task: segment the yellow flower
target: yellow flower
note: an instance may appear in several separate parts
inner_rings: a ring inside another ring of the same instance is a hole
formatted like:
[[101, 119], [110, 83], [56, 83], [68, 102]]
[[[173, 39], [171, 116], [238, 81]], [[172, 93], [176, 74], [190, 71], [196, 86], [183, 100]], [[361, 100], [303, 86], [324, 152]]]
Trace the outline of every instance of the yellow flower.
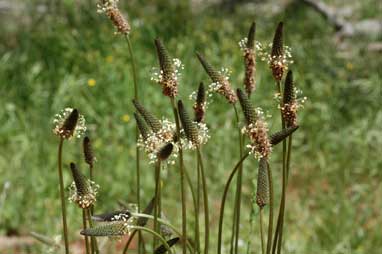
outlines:
[[96, 80], [94, 79], [88, 79], [87, 83], [89, 87], [92, 87], [96, 85]]
[[131, 117], [127, 114], [124, 114], [121, 118], [123, 122], [129, 122], [130, 118]]
[[349, 61], [346, 65], [346, 68], [349, 70], [353, 70], [354, 67], [352, 63], [350, 62]]
[[106, 57], [106, 62], [108, 63], [112, 63], [113, 61], [113, 56], [110, 55]]

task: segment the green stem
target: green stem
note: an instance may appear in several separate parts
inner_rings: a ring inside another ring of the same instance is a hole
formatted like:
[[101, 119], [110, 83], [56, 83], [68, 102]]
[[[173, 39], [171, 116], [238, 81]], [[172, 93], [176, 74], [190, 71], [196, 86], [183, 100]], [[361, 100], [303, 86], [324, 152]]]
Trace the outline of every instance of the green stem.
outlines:
[[[180, 237], [182, 237], [182, 233], [178, 230], [171, 224], [165, 220], [158, 218], [158, 222], [169, 227], [170, 228]], [[155, 218], [151, 215], [138, 213], [133, 213], [132, 216], [146, 218], [150, 219], [154, 219]], [[191, 250], [193, 249], [192, 245], [190, 243], [188, 239], [186, 243], [190, 252], [192, 252]]]
[[[237, 181], [237, 190], [236, 188], [237, 199], [235, 205], [236, 213], [236, 217], [235, 226], [236, 224], [235, 233], [235, 249], [234, 247], [235, 252], [233, 253], [237, 254], [238, 252], [238, 244], [240, 227], [240, 223], [241, 203], [242, 181], [243, 168], [243, 164], [241, 164], [238, 172]], [[239, 145], [239, 153], [240, 157], [238, 158], [241, 158], [243, 154], [243, 139], [240, 126], [239, 123], [239, 117], [237, 109], [235, 105], [234, 104], [234, 108], [236, 117], [238, 131]]]
[[224, 210], [226, 199], [230, 184], [233, 178], [237, 171], [240, 167], [244, 160], [248, 157], [249, 153], [247, 152], [239, 161], [235, 166], [232, 171], [225, 185], [222, 198], [220, 209], [219, 222], [218, 241], [218, 249], [217, 253], [220, 254], [221, 254], [222, 244], [222, 232], [223, 224]]
[[60, 189], [61, 209], [62, 214], [63, 232], [65, 248], [65, 254], [69, 254], [69, 249], [68, 232], [66, 214], [66, 207], [64, 191], [63, 175], [62, 168], [62, 152], [64, 139], [62, 138], [61, 138], [59, 143], [58, 154], [58, 169], [59, 181]]
[[261, 244], [262, 254], [265, 254], [265, 244], [264, 240], [263, 225], [263, 217], [262, 208], [260, 208], [260, 212], [258, 213], [260, 213], [259, 218], [260, 216], [260, 228]]
[[286, 163], [286, 167], [285, 182], [285, 186], [284, 197], [282, 200], [283, 205], [282, 208], [280, 217], [281, 217], [280, 221], [282, 222], [280, 224], [279, 239], [277, 247], [277, 253], [280, 254], [281, 252], [282, 241], [283, 235], [284, 216], [285, 212], [286, 198], [286, 194], [285, 194], [287, 186], [288, 181], [288, 177], [290, 164], [291, 153], [292, 141], [292, 135], [290, 135], [290, 137], [288, 139], [288, 145]]
[[197, 189], [195, 207], [195, 233], [196, 245], [197, 253], [200, 253], [200, 234], [199, 221], [200, 203], [200, 177], [201, 179], [200, 172], [200, 162], [198, 154], [197, 157]]
[[[186, 254], [187, 251], [185, 242], [187, 241], [187, 225], [186, 204], [186, 196], [184, 182], [184, 171], [183, 154], [182, 147], [180, 143], [179, 144], [179, 150], [180, 182], [181, 193], [182, 213], [182, 233], [183, 237], [182, 242], [182, 254]], [[178, 111], [175, 104], [174, 98], [171, 98], [171, 102], [173, 110], [174, 117], [176, 125], [177, 132], [177, 136], [180, 137], [180, 125], [179, 120]]]
[[[91, 240], [92, 252], [98, 254], [99, 252], [98, 246], [96, 238], [97, 237], [91, 236]], [[90, 212], [90, 209], [86, 209], [87, 217], [88, 215], [88, 220], [90, 228], [94, 227], [93, 226], [93, 223]]]
[[[160, 232], [158, 226], [158, 218], [160, 198], [160, 171], [161, 163], [159, 159], [158, 158], [155, 169], [155, 197], [154, 216], [154, 231], [159, 233]], [[157, 244], [157, 240], [155, 236], [154, 235], [153, 244], [153, 249], [155, 249], [155, 247]]]
[[[276, 248], [277, 243], [278, 243], [282, 228], [281, 226], [282, 222], [282, 215], [284, 212], [285, 205], [286, 185], [286, 141], [284, 138], [283, 142], [283, 146], [282, 165], [282, 189], [281, 200], [279, 209], [279, 213], [278, 215], [276, 228], [274, 236], [274, 240], [272, 248], [272, 254], [275, 254]], [[282, 129], [285, 129], [285, 123], [282, 112], [283, 103], [283, 99], [281, 96], [280, 101], [280, 115], [281, 119]], [[278, 93], [281, 95], [282, 93], [280, 81], [278, 81], [277, 84]]]
[[204, 207], [205, 227], [205, 240], [204, 253], [207, 254], [208, 254], [209, 246], [209, 226], [210, 228], [209, 221], [208, 193], [207, 188], [206, 177], [205, 175], [203, 161], [200, 149], [200, 147], [197, 147], [197, 151], [200, 164], [200, 169], [202, 184], [203, 195]]
[[[134, 99], [138, 101], [138, 86], [137, 75], [135, 59], [133, 52], [131, 43], [130, 39], [128, 35], [125, 36], [128, 45], [128, 49], [131, 61], [134, 87]], [[139, 148], [140, 147], [136, 146], [136, 182], [137, 180], [136, 187], [136, 192], [137, 208], [139, 212], [140, 210], [140, 153]], [[141, 241], [141, 234], [139, 234], [138, 239], [138, 253], [142, 252], [141, 251], [140, 245]], [[137, 125], [135, 129], [136, 143], [137, 143], [139, 136], [139, 132], [138, 127]]]
[[130, 226], [131, 229], [139, 230], [147, 232], [151, 234], [160, 240], [165, 247], [169, 253], [173, 253], [170, 247], [167, 243], [166, 241], [161, 235], [154, 231], [150, 229], [144, 227], [138, 226]]
[[271, 169], [268, 162], [267, 162], [269, 187], [269, 197], [270, 195], [269, 202], [269, 220], [268, 231], [267, 248], [267, 252], [265, 253], [269, 254], [271, 250], [272, 240], [273, 221], [273, 183]]
[[127, 241], [123, 251], [123, 252], [121, 253], [126, 254], [128, 249], [129, 249], [130, 244], [132, 241], [135, 235], [138, 231], [139, 230], [134, 230], [130, 235], [128, 241]]
[[[88, 236], [85, 235], [84, 238], [85, 242], [86, 254], [90, 254], [90, 245]], [[87, 229], [86, 216], [86, 210], [84, 209], [82, 209], [83, 226], [84, 231], [85, 230]]]

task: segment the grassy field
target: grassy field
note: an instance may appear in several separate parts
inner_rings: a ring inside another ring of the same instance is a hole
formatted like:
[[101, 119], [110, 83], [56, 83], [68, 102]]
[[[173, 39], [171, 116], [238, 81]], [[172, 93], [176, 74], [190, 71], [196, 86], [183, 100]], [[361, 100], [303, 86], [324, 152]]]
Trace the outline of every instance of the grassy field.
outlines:
[[[295, 63], [290, 67], [294, 72], [297, 85], [309, 99], [299, 117], [300, 129], [295, 136], [291, 175], [288, 192], [285, 253], [373, 254], [382, 248], [382, 232], [379, 228], [382, 223], [382, 168], [381, 53], [368, 51], [366, 45], [382, 38], [357, 37], [346, 39], [346, 49], [341, 49], [335, 38], [335, 31], [320, 15], [303, 5], [291, 2], [285, 9], [274, 11], [256, 4], [228, 13], [214, 7], [198, 9], [170, 1], [132, 1], [124, 6], [132, 26], [131, 38], [138, 66], [139, 90], [143, 103], [158, 116], [171, 118], [171, 108], [168, 100], [163, 97], [159, 86], [150, 81], [150, 71], [157, 63], [153, 39], [161, 37], [173, 56], [181, 59], [185, 66], [179, 93], [190, 110], [192, 103], [187, 96], [197, 88], [200, 81], [210, 82], [195, 56], [196, 51], [203, 52], [212, 64], [232, 69], [232, 82], [235, 87], [241, 87], [243, 75], [242, 56], [237, 42], [246, 35], [250, 23], [255, 20], [257, 24], [257, 40], [270, 43], [278, 20], [285, 20], [286, 44], [291, 46]], [[117, 200], [135, 203], [135, 153], [133, 109], [131, 102], [133, 94], [132, 80], [126, 40], [113, 34], [113, 28], [106, 18], [96, 14], [96, 6], [63, 1], [61, 8], [48, 15], [39, 13], [31, 4], [17, 26], [14, 19], [1, 19], [2, 27], [10, 28], [0, 35], [0, 213], [0, 235], [25, 235], [32, 230], [52, 236], [60, 234], [60, 205], [56, 167], [58, 138], [52, 134], [52, 120], [55, 113], [67, 106], [76, 107], [85, 115], [90, 136], [94, 139], [96, 158], [95, 177], [101, 188], [96, 211], [104, 211], [118, 208]], [[210, 192], [211, 210], [218, 210], [224, 183], [237, 158], [234, 110], [220, 97], [216, 97], [208, 109], [206, 120], [211, 132], [211, 139], [204, 149]], [[266, 63], [258, 63], [257, 77], [258, 88], [253, 97], [254, 105], [262, 107], [269, 114], [278, 115], [277, 103], [273, 98], [276, 87]], [[253, 195], [253, 184], [257, 169], [256, 161], [252, 159], [245, 163], [241, 253], [246, 253], [248, 240], [252, 234], [247, 224], [251, 216], [258, 217], [258, 212], [250, 215], [250, 205]], [[169, 166], [164, 184], [166, 215], [176, 225], [180, 225], [180, 205], [175, 168]], [[142, 166], [142, 192], [144, 204], [152, 197], [154, 189], [152, 166], [145, 161]], [[64, 165], [74, 160], [82, 165], [80, 141], [73, 140], [65, 144]], [[379, 13], [371, 0], [357, 4], [355, 8], [355, 18], [378, 18]], [[75, 205], [69, 205], [69, 215], [71, 239], [80, 239], [81, 218]], [[271, 157], [275, 178], [280, 176], [280, 147]], [[210, 249], [215, 251], [217, 230], [217, 213], [211, 217], [212, 240]], [[187, 153], [188, 171], [192, 175], [193, 153]], [[230, 235], [230, 223], [226, 220], [224, 239], [228, 242]], [[25, 249], [25, 253], [42, 253], [39, 246]], [[258, 238], [252, 239], [252, 250], [259, 250], [260, 243]], [[281, 183], [275, 182], [276, 194], [280, 195]], [[256, 217], [252, 230], [257, 234], [259, 230]], [[279, 122], [270, 124], [273, 131], [279, 130]], [[66, 174], [65, 181], [68, 185], [70, 175]], [[228, 205], [227, 216], [232, 212]]]

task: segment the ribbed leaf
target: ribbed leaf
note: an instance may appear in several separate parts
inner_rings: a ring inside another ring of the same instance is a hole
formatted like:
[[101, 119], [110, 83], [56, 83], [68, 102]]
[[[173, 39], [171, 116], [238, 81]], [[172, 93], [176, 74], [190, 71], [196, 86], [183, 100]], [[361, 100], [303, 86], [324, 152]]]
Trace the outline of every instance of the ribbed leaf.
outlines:
[[195, 144], [198, 144], [198, 133], [196, 125], [191, 119], [185, 109], [183, 104], [181, 100], [179, 100], [178, 103], [178, 109], [181, 122], [185, 133], [188, 140]]
[[172, 143], [168, 143], [165, 145], [159, 150], [157, 155], [160, 160], [163, 161], [167, 159], [171, 154], [173, 149], [173, 145]]
[[247, 39], [247, 48], [252, 49], [254, 48], [255, 35], [256, 29], [256, 24], [257, 23], [253, 22], [249, 30], [249, 31]]
[[133, 100], [133, 103], [138, 112], [142, 115], [146, 122], [154, 132], [158, 132], [161, 128], [161, 124], [159, 120], [152, 114], [143, 107], [137, 100]]
[[85, 229], [81, 231], [81, 235], [92, 236], [122, 236], [126, 234], [127, 232], [126, 222], [112, 222], [110, 223], [109, 223], [90, 228]]
[[247, 125], [252, 124], [255, 122], [256, 118], [255, 110], [247, 96], [241, 89], [237, 89], [237, 94], [245, 117]]
[[256, 203], [261, 208], [268, 204], [269, 200], [269, 191], [268, 172], [267, 159], [263, 157], [263, 158], [260, 159], [258, 173], [257, 184]]
[[148, 136], [149, 132], [149, 131], [146, 124], [143, 120], [139, 115], [140, 114], [134, 113], [134, 115], [138, 129], [143, 138], [143, 140], [146, 140]]
[[275, 56], [277, 57], [283, 55], [283, 22], [279, 22], [275, 32], [272, 47], [271, 57]]
[[[167, 252], [167, 249], [166, 248], [163, 244], [161, 245], [156, 249], [155, 248], [154, 254], [163, 254]], [[171, 247], [176, 244], [179, 240], [181, 238], [177, 237], [175, 238], [173, 238], [167, 241], [167, 245], [168, 243], [169, 247]]]
[[283, 101], [285, 105], [287, 102], [288, 104], [295, 100], [296, 95], [295, 94], [293, 78], [293, 74], [291, 70], [287, 73], [285, 80], [284, 89]]
[[270, 138], [270, 142], [272, 145], [272, 146], [276, 145], [282, 141], [289, 136], [299, 128], [298, 124], [297, 126], [289, 127], [282, 130], [271, 135]]
[[86, 178], [78, 169], [75, 164], [76, 163], [70, 163], [70, 167], [75, 185], [76, 185], [77, 193], [82, 196], [89, 194], [89, 184]]

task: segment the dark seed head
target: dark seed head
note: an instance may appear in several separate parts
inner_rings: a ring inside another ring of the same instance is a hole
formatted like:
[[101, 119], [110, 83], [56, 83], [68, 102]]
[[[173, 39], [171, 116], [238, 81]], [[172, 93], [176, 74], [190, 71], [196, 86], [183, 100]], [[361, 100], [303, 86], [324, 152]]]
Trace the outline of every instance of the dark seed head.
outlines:
[[61, 128], [62, 132], [61, 136], [64, 138], [69, 138], [73, 136], [74, 131], [76, 127], [79, 116], [79, 113], [77, 109], [73, 109], [71, 113], [69, 115], [65, 120]]
[[200, 62], [209, 76], [213, 82], [222, 82], [222, 78], [223, 78], [221, 74], [205, 59], [205, 57], [198, 52], [196, 54]]
[[204, 121], [206, 105], [205, 106], [206, 101], [206, 97], [205, 88], [203, 82], [201, 82], [199, 86], [195, 103], [193, 107], [194, 111], [195, 119], [195, 121], [199, 123]]
[[159, 120], [151, 113], [144, 108], [137, 100], [133, 100], [133, 103], [138, 112], [142, 115], [148, 125], [149, 125], [153, 132], [158, 132], [161, 128], [161, 124]]
[[93, 166], [94, 160], [93, 150], [92, 147], [90, 139], [86, 135], [83, 140], [83, 150], [85, 162], [90, 166]]
[[[167, 252], [167, 249], [166, 248], [163, 244], [161, 245], [156, 249], [155, 248], [154, 254], [163, 254]], [[176, 244], [179, 240], [181, 238], [177, 237], [175, 238], [173, 238], [167, 241], [168, 246], [171, 247]]]
[[163, 75], [167, 76], [165, 77], [171, 76], [174, 71], [174, 68], [171, 57], [170, 56], [162, 41], [158, 38], [156, 39], [155, 40], [155, 44], [159, 61], [160, 67], [160, 68], [163, 72]]
[[74, 162], [70, 163], [70, 167], [72, 174], [74, 182], [75, 183], [78, 195], [83, 196], [89, 194], [89, 184], [87, 181], [86, 177], [80, 172]]
[[172, 143], [168, 143], [162, 147], [158, 152], [157, 156], [159, 160], [163, 161], [167, 159], [171, 154], [173, 149], [173, 145]]
[[185, 109], [183, 104], [181, 100], [178, 101], [178, 106], [179, 116], [187, 139], [193, 143], [193, 144], [198, 145], [198, 133], [196, 125], [191, 119]]
[[291, 70], [287, 73], [285, 80], [284, 89], [283, 103], [285, 104], [287, 103], [291, 103], [296, 99], [296, 95], [294, 89], [293, 74]]
[[246, 45], [248, 49], [253, 49], [254, 47], [255, 36], [256, 28], [256, 23], [254, 22], [252, 22], [252, 24], [249, 30], [248, 36], [247, 39], [247, 45]]
[[140, 114], [134, 113], [134, 115], [138, 129], [140, 133], [142, 136], [143, 140], [146, 140], [149, 134], [149, 131], [146, 124], [143, 120], [139, 115]]
[[269, 188], [268, 175], [268, 171], [267, 158], [261, 158], [259, 162], [258, 176], [257, 181], [257, 186], [256, 201], [257, 205], [261, 208], [268, 204], [269, 200]]
[[299, 128], [298, 124], [297, 126], [289, 127], [273, 134], [270, 137], [270, 142], [272, 146], [276, 145], [285, 139], [289, 136], [295, 131]]
[[274, 57], [279, 57], [283, 55], [283, 22], [279, 22], [275, 32], [272, 47], [271, 56]]
[[237, 94], [245, 117], [247, 125], [249, 125], [255, 123], [256, 117], [255, 111], [252, 105], [252, 104], [246, 95], [241, 89], [237, 89]]
[[120, 211], [115, 211], [101, 214], [92, 216], [92, 219], [95, 221], [111, 222], [112, 221], [127, 221], [131, 216], [131, 212], [130, 212], [127, 210], [118, 210]]

